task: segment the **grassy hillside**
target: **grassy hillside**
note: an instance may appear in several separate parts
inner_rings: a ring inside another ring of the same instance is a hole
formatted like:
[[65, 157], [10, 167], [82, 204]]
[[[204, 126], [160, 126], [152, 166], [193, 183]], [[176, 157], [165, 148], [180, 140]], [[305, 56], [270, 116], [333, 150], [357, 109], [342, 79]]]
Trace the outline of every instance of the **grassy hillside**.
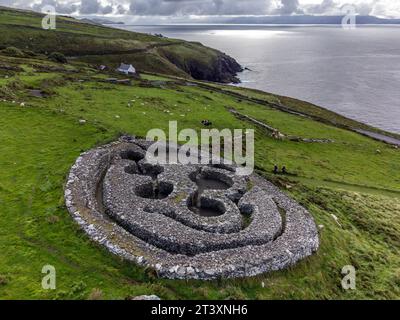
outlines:
[[[165, 76], [145, 75], [130, 86], [105, 83], [103, 79], [109, 76], [81, 63], [58, 64], [39, 57], [23, 58], [0, 56], [0, 157], [2, 165], [0, 171], [0, 298], [88, 299], [93, 298], [121, 299], [138, 294], [156, 294], [165, 299], [267, 299], [271, 298], [300, 299], [400, 298], [400, 187], [400, 150], [338, 127], [277, 110], [245, 99], [253, 91], [240, 88], [241, 99], [218, 90], [212, 84], [194, 85]], [[310, 210], [321, 229], [321, 247], [317, 254], [288, 270], [247, 279], [206, 282], [198, 281], [172, 281], [157, 278], [154, 272], [123, 261], [92, 243], [70, 218], [64, 206], [63, 188], [68, 171], [81, 152], [115, 139], [123, 132], [143, 136], [153, 127], [167, 129], [169, 120], [177, 120], [181, 128], [202, 129], [202, 119], [211, 119], [215, 128], [254, 128], [256, 132], [256, 162], [259, 172], [276, 183]], [[308, 138], [333, 139], [335, 143], [309, 143], [274, 139], [262, 128], [234, 116], [227, 108], [232, 108], [278, 129], [285, 134]], [[57, 272], [57, 291], [41, 290], [41, 267], [46, 264], [55, 265]], [[342, 266], [350, 264], [357, 268], [357, 291], [344, 291], [340, 286]], [[271, 171], [275, 163], [286, 166], [293, 175], [289, 178], [272, 176]], [[270, 94], [257, 93], [266, 99], [275, 99]], [[88, 120], [85, 125], [78, 124], [80, 119]], [[339, 224], [333, 219], [332, 214], [338, 217]], [[33, 96], [40, 90], [42, 97]]]
[[216, 50], [205, 47], [200, 44], [187, 42], [180, 40], [170, 39], [116, 29], [87, 23], [69, 17], [57, 16], [56, 30], [42, 30], [42, 14], [0, 7], [0, 49], [12, 46], [28, 52], [47, 54], [54, 52], [60, 52], [72, 58], [96, 64], [107, 64], [110, 68], [114, 68], [122, 62], [131, 63], [140, 71], [148, 71], [164, 73], [199, 79], [223, 82], [231, 82], [236, 80], [235, 75], [241, 68], [234, 59]]

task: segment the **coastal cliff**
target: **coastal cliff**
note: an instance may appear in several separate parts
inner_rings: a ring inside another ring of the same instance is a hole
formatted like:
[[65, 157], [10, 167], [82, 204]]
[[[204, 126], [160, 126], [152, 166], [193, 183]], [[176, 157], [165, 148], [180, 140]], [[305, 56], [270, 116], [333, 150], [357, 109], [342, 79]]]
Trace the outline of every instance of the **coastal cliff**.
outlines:
[[237, 73], [243, 71], [243, 69], [237, 61], [231, 57], [217, 50], [206, 47], [198, 43], [191, 42], [183, 44], [180, 48], [166, 47], [159, 49], [160, 54], [180, 69], [183, 70], [195, 79], [202, 80], [225, 83], [238, 83]]

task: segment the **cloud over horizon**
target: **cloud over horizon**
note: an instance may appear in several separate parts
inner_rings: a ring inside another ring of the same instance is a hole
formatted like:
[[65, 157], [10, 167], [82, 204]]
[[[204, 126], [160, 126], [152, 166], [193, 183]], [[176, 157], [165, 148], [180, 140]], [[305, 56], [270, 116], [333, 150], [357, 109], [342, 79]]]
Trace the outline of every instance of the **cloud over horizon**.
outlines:
[[345, 4], [353, 4], [358, 14], [369, 15], [367, 14], [389, 17], [400, 17], [400, 1], [394, 0], [0, 0], [0, 5], [39, 11], [46, 5], [54, 6], [58, 13], [84, 16], [91, 15], [124, 16], [216, 16], [288, 15], [299, 14], [330, 15], [336, 15], [341, 14], [341, 7]]

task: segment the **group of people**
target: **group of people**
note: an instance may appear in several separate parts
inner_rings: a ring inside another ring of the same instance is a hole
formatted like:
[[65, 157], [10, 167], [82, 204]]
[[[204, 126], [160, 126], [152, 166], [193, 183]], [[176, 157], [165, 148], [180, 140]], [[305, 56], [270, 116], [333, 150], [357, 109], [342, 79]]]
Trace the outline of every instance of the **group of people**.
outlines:
[[279, 174], [279, 173], [283, 174], [287, 174], [288, 173], [287, 170], [286, 166], [283, 166], [281, 170], [281, 172], [279, 172], [279, 168], [278, 165], [275, 165], [274, 167], [274, 171], [273, 169], [274, 174]]

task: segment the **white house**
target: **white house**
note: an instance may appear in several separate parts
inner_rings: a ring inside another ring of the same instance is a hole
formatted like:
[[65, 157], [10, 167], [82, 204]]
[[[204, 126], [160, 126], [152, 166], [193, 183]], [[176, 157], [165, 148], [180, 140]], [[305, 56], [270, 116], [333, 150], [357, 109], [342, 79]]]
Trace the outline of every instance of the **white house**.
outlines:
[[136, 70], [131, 64], [127, 64], [121, 63], [120, 67], [117, 69], [115, 70], [122, 73], [123, 73], [127, 75], [132, 74], [136, 74]]

